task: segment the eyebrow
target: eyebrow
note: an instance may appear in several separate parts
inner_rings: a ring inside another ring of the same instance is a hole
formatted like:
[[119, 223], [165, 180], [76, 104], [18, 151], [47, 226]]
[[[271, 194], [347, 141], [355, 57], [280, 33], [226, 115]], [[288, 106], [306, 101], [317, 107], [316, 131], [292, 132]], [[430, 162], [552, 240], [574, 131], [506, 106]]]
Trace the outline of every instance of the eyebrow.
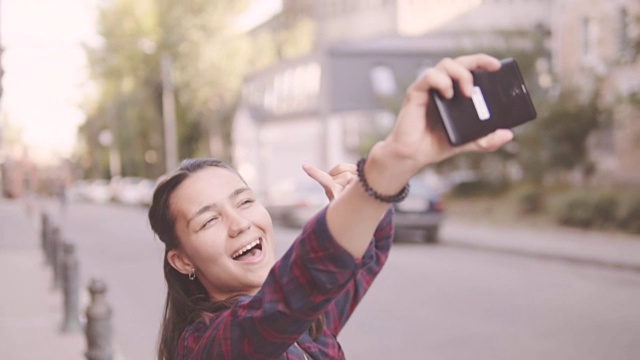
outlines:
[[[189, 218], [187, 222], [187, 226], [196, 218], [201, 215], [216, 208], [217, 208], [217, 204], [213, 203], [215, 204], [208, 204], [204, 206], [197, 210], [195, 214], [194, 214]], [[250, 191], [250, 188], [246, 187], [242, 187], [233, 191], [228, 197], [229, 199], [233, 199], [245, 192]]]

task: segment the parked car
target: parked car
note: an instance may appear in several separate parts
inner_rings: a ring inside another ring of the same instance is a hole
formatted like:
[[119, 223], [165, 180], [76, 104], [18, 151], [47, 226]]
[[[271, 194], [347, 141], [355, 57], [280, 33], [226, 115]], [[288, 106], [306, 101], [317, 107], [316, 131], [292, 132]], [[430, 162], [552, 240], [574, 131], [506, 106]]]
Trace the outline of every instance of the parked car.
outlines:
[[100, 204], [104, 204], [109, 202], [113, 199], [109, 187], [109, 182], [104, 179], [93, 179], [86, 182], [81, 189], [83, 198], [91, 202]]
[[415, 242], [416, 240], [421, 242], [434, 243], [438, 241], [438, 234], [440, 226], [445, 216], [445, 209], [443, 199], [444, 192], [437, 186], [422, 176], [416, 176], [410, 182], [410, 190], [409, 194], [405, 200], [399, 203], [394, 205], [395, 209], [394, 221], [396, 230], [396, 241], [401, 242], [410, 241]]
[[109, 183], [112, 194], [113, 201], [119, 203], [127, 205], [141, 205], [146, 206], [150, 205], [152, 193], [156, 183], [152, 180], [139, 177], [113, 177]]
[[329, 203], [322, 186], [314, 182], [309, 182], [296, 187], [295, 195], [295, 199], [283, 209], [281, 219], [283, 224], [290, 227], [299, 228], [303, 227], [309, 219], [317, 213], [325, 206]]
[[[396, 231], [396, 241], [408, 241], [418, 236], [421, 242], [436, 242], [439, 228], [444, 216], [443, 188], [439, 178], [435, 179], [433, 174], [421, 174], [410, 181], [411, 189], [407, 198], [402, 202], [395, 205], [395, 215], [394, 219]], [[315, 182], [308, 182], [296, 186], [289, 196], [267, 205], [271, 215], [274, 220], [288, 227], [299, 228], [305, 225], [310, 218], [329, 203], [323, 188]]]

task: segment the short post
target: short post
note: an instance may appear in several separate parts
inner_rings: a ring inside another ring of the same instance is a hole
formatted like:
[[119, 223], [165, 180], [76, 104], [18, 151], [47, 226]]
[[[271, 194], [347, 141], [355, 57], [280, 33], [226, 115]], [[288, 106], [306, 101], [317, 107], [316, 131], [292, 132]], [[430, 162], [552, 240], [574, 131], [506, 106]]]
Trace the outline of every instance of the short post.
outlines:
[[106, 301], [105, 295], [107, 287], [103, 280], [94, 279], [90, 282], [89, 289], [91, 297], [91, 302], [86, 311], [87, 322], [85, 332], [88, 348], [85, 354], [87, 360], [112, 360], [113, 356], [112, 351], [112, 337], [111, 316], [112, 312], [111, 308]]
[[63, 273], [62, 269], [63, 259], [63, 241], [61, 236], [59, 227], [56, 226], [52, 234], [51, 244], [52, 248], [53, 268], [53, 289], [61, 289], [63, 280], [62, 277]]
[[53, 222], [49, 220], [48, 223], [49, 223], [46, 230], [45, 239], [45, 247], [46, 263], [53, 268], [54, 264], [54, 240], [59, 234], [59, 228], [53, 224]]
[[63, 245], [64, 254], [63, 267], [63, 284], [64, 306], [64, 316], [63, 323], [61, 328], [62, 332], [72, 332], [80, 330], [82, 326], [81, 326], [79, 314], [79, 264], [75, 250], [75, 245], [66, 241]]
[[47, 255], [47, 240], [49, 229], [48, 230], [50, 223], [48, 213], [44, 212], [41, 215], [41, 246], [42, 250], [45, 255], [45, 262], [49, 261], [48, 260]]

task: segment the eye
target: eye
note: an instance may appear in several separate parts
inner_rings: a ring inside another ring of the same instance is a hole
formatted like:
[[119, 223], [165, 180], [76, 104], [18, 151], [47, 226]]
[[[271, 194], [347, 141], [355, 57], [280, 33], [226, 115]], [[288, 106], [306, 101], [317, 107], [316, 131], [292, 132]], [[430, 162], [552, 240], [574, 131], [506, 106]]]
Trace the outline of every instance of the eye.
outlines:
[[245, 207], [254, 202], [255, 202], [255, 200], [250, 198], [248, 198], [243, 200], [239, 203], [239, 207]]
[[216, 216], [213, 217], [209, 218], [204, 222], [200, 228], [201, 231], [203, 229], [213, 222], [219, 218]]

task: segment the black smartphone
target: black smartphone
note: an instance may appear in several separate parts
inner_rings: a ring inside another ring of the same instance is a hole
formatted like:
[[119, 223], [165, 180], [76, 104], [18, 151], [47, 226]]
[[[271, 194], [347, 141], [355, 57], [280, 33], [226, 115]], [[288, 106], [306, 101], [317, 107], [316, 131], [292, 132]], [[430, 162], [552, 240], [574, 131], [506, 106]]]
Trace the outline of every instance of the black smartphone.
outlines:
[[454, 81], [454, 96], [450, 99], [445, 99], [436, 91], [432, 92], [447, 135], [451, 144], [457, 146], [480, 138], [500, 128], [512, 128], [535, 119], [537, 114], [528, 90], [516, 61], [512, 58], [501, 59], [502, 65], [500, 69], [492, 72], [481, 70], [472, 71], [474, 84], [473, 93], [470, 99], [460, 92], [458, 85]]

